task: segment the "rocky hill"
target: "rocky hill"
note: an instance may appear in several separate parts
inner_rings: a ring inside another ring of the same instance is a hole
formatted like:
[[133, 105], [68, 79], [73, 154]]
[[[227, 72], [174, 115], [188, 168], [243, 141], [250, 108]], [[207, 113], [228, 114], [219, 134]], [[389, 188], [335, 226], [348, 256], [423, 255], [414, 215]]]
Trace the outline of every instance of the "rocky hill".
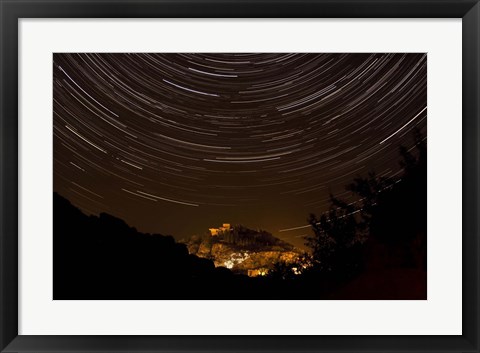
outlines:
[[302, 253], [290, 244], [277, 238], [265, 231], [249, 229], [240, 225], [232, 227], [228, 224], [224, 224], [224, 227], [216, 228], [212, 228], [202, 236], [193, 236], [184, 242], [187, 246], [189, 253], [213, 261], [216, 267], [226, 267], [236, 273], [248, 274], [250, 276], [266, 275], [272, 268], [276, 262], [285, 262], [290, 263], [296, 261]]

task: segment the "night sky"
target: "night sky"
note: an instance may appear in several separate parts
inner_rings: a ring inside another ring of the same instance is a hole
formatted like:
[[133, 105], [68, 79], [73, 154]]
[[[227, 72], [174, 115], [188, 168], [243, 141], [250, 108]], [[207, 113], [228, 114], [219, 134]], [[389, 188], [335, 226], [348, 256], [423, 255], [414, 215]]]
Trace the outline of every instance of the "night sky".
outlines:
[[427, 54], [337, 54], [271, 53], [153, 54], [97, 54], [53, 54], [54, 189], [88, 214], [108, 213], [121, 218], [141, 231], [173, 235], [179, 239], [204, 232], [223, 223], [242, 224], [253, 229], [261, 228], [296, 245], [303, 244], [302, 236], [310, 233], [306, 220], [310, 212], [320, 214], [329, 208], [329, 193], [351, 200], [344, 187], [356, 177], [374, 170], [378, 175], [391, 176], [400, 174], [399, 145], [413, 146], [412, 130], [416, 127], [426, 134], [427, 114]]

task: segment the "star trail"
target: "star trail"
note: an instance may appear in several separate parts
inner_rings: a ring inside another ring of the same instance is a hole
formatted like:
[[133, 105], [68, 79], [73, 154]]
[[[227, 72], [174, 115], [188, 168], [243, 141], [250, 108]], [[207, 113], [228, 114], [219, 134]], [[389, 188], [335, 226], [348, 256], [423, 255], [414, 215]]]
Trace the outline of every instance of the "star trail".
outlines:
[[178, 239], [202, 233], [210, 227], [226, 222], [264, 229], [279, 237], [298, 245], [307, 230], [306, 221], [309, 213], [321, 213], [328, 210], [330, 193], [349, 199], [350, 195], [344, 188], [356, 177], [374, 170], [380, 177], [400, 174], [399, 145], [413, 146], [412, 129], [420, 129], [426, 136], [427, 114], [427, 55], [422, 53], [341, 53], [335, 54], [295, 53], [55, 53], [53, 59], [54, 189], [88, 214], [106, 212], [121, 218], [141, 231], [173, 235]]

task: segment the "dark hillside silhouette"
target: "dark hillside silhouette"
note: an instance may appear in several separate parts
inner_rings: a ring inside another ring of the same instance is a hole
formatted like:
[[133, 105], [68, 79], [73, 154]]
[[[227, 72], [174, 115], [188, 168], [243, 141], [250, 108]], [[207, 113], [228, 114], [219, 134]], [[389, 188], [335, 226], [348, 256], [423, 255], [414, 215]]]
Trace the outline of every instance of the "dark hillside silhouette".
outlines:
[[[192, 297], [192, 290], [198, 298], [204, 297], [201, 288], [210, 288], [201, 283], [227, 280], [232, 275], [229, 270], [222, 268], [215, 268], [211, 261], [189, 255], [185, 245], [176, 243], [172, 237], [155, 234], [143, 234], [130, 227], [124, 221], [102, 212], [99, 217], [85, 215], [67, 200], [55, 193], [54, 198], [54, 299], [151, 299], [166, 298], [175, 299]], [[205, 296], [213, 296], [206, 290]]]

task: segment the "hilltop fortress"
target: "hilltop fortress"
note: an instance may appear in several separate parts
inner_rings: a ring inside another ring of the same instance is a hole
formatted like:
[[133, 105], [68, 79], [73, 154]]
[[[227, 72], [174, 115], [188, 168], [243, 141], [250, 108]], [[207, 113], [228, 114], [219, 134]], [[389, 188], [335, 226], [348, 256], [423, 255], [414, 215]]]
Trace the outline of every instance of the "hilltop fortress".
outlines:
[[222, 235], [225, 233], [233, 231], [233, 229], [229, 223], [223, 223], [223, 225], [221, 227], [217, 228], [209, 228], [210, 234], [211, 236], [215, 236]]

